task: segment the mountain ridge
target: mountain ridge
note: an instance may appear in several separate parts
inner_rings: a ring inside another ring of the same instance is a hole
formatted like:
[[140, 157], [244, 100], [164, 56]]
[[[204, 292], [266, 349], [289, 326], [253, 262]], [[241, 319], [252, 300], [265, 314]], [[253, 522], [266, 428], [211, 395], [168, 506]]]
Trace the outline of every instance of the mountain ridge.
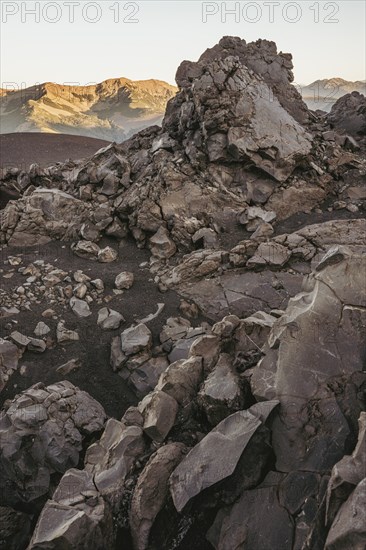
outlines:
[[339, 77], [334, 77], [329, 79], [319, 79], [305, 86], [301, 86], [299, 90], [308, 107], [313, 110], [319, 109], [328, 112], [339, 98], [356, 90], [364, 95], [366, 94], [366, 81], [359, 80], [355, 81], [349, 81]]
[[[110, 141], [122, 142], [138, 131], [155, 124], [160, 125], [168, 102], [178, 91], [177, 87], [159, 79], [132, 80], [126, 77], [113, 77], [100, 82], [86, 85], [64, 84], [48, 81], [18, 90], [8, 90], [0, 87], [0, 134], [35, 132], [77, 135]], [[319, 109], [329, 112], [336, 101], [345, 94], [355, 91], [366, 94], [366, 80], [348, 81], [338, 76], [328, 79], [319, 79], [307, 85], [298, 86], [298, 90], [308, 107], [313, 110]]]
[[82, 86], [46, 82], [18, 90], [0, 90], [1, 104], [1, 111], [0, 127], [1, 133], [28, 132], [69, 133], [113, 141], [123, 141], [131, 135], [147, 126], [161, 123], [167, 102], [176, 94], [177, 88], [159, 79], [140, 80], [135, 81], [122, 77], [109, 79], [99, 83]]

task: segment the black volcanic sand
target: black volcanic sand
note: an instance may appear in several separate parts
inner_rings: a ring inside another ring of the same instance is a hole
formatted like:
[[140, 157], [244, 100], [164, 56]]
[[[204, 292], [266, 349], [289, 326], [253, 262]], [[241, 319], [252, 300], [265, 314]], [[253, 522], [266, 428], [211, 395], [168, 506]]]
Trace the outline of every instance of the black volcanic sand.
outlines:
[[[22, 311], [17, 315], [0, 319], [0, 336], [9, 335], [12, 330], [17, 330], [26, 335], [35, 337], [33, 332], [38, 322], [43, 320], [51, 329], [50, 337], [56, 339], [56, 326], [59, 319], [65, 319], [66, 328], [77, 330], [80, 337], [79, 342], [61, 343], [41, 354], [27, 351], [20, 360], [18, 370], [10, 379], [0, 395], [0, 406], [8, 399], [38, 382], [48, 385], [60, 380], [67, 379], [80, 388], [86, 391], [103, 405], [108, 415], [119, 419], [129, 406], [138, 402], [133, 392], [119, 375], [113, 372], [110, 366], [110, 344], [113, 336], [118, 335], [136, 321], [156, 311], [158, 302], [164, 303], [165, 307], [158, 317], [147, 323], [154, 336], [154, 345], [159, 345], [158, 336], [167, 318], [182, 315], [179, 309], [180, 298], [173, 290], [162, 294], [154, 283], [148, 267], [140, 268], [140, 263], [148, 261], [150, 254], [148, 250], [138, 250], [133, 242], [129, 242], [119, 250], [119, 257], [115, 262], [104, 264], [79, 258], [72, 254], [68, 244], [56, 241], [38, 249], [34, 247], [27, 249], [5, 247], [2, 252], [3, 259], [22, 253], [23, 263], [13, 269], [10, 265], [3, 265], [4, 273], [0, 274], [1, 288], [8, 290], [16, 288], [25, 282], [26, 277], [16, 271], [17, 269], [39, 259], [71, 273], [79, 269], [92, 278], [101, 278], [106, 286], [103, 296], [113, 295], [113, 299], [108, 303], [99, 304], [91, 303], [92, 316], [80, 320], [71, 310], [70, 305], [50, 304], [44, 298], [41, 304], [33, 304], [30, 311]], [[104, 306], [120, 312], [126, 320], [117, 331], [103, 331], [97, 325], [97, 313]], [[113, 291], [115, 277], [122, 271], [132, 271], [135, 276], [135, 282], [131, 289], [124, 291], [123, 295], [114, 296]], [[56, 368], [73, 358], [80, 358], [82, 367], [66, 376], [58, 375]], [[53, 308], [58, 316], [57, 320], [43, 318], [40, 313], [49, 308]], [[11, 319], [19, 321], [11, 330], [4, 327]], [[10, 280], [2, 277], [12, 269], [16, 270]], [[117, 242], [103, 240], [100, 245], [108, 244], [117, 248]], [[28, 366], [25, 376], [20, 375], [20, 368], [23, 364]], [[201, 324], [202, 318], [193, 322], [192, 325]]]
[[101, 148], [107, 146], [111, 142], [93, 138], [75, 135], [43, 133], [13, 133], [0, 135], [0, 168], [17, 167], [24, 170], [28, 170], [31, 164], [37, 163], [43, 167], [50, 165], [56, 162], [63, 162], [68, 159], [76, 160], [89, 157], [91, 156]]

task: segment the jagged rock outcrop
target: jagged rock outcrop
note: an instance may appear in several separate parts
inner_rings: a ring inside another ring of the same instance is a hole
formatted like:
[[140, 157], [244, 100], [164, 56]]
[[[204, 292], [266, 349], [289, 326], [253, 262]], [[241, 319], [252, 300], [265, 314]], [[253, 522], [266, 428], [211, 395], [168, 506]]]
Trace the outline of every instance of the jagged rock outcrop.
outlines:
[[11, 203], [1, 216], [3, 235], [11, 246], [21, 246], [42, 245], [53, 239], [62, 239], [71, 240], [76, 237], [83, 223], [87, 221], [90, 215], [90, 207], [83, 202], [57, 189], [38, 188], [26, 198]]
[[[238, 37], [224, 36], [217, 45], [212, 48], [207, 49], [201, 56], [199, 61], [206, 61], [218, 58], [224, 59], [229, 56], [237, 56], [241, 63], [263, 78], [276, 96], [284, 109], [288, 111], [292, 116], [296, 120], [302, 124], [308, 121], [308, 110], [299, 93], [295, 87], [291, 84], [294, 80], [292, 59], [292, 55], [287, 53], [277, 52], [277, 47], [274, 42], [266, 40], [259, 40], [249, 43]], [[178, 72], [177, 84], [180, 85], [180, 80], [181, 76]], [[268, 96], [269, 101], [272, 96]]]
[[[293, 550], [344, 549], [348, 538], [356, 548], [365, 533], [359, 520], [364, 490], [364, 420], [366, 296], [365, 166], [361, 141], [342, 135], [317, 113], [309, 113], [292, 85], [291, 58], [266, 41], [251, 43], [227, 36], [195, 63], [183, 62], [176, 74], [180, 92], [169, 103], [162, 127], [147, 128], [123, 144], [111, 144], [86, 160], [58, 164], [45, 169], [35, 165], [27, 172], [15, 169], [1, 172], [6, 190], [16, 189], [21, 198], [9, 202], [2, 212], [1, 240], [12, 250], [1, 274], [7, 290], [0, 292], [0, 313], [7, 336], [0, 341], [0, 379], [9, 393], [29, 375], [36, 356], [47, 377], [68, 376], [92, 388], [111, 414], [107, 422], [103, 407], [69, 382], [34, 386], [6, 404], [0, 418], [3, 516], [19, 521], [18, 508], [36, 525], [29, 548], [94, 548], [109, 550], [131, 542], [137, 550], [160, 548], [274, 549]], [[39, 258], [27, 266], [21, 262], [34, 252], [14, 253], [12, 246], [48, 243], [53, 238], [71, 242], [71, 259], [79, 268], [68, 270], [68, 260], [60, 269]], [[57, 367], [48, 369], [53, 357], [57, 347]]]
[[186, 153], [193, 164], [202, 164], [206, 157], [212, 162], [237, 162], [253, 164], [280, 181], [286, 180], [300, 160], [311, 151], [311, 137], [304, 129], [281, 105], [276, 96], [271, 99], [271, 90], [265, 79], [252, 72], [245, 61], [220, 48], [209, 61], [206, 56], [197, 63], [183, 63], [177, 73], [177, 80], [181, 90], [174, 99], [169, 102], [163, 124], [163, 128], [169, 135], [183, 144]]
[[[2, 241], [23, 245], [46, 242], [47, 237], [91, 241], [99, 240], [101, 233], [121, 238], [125, 237], [128, 226], [139, 245], [150, 245], [153, 254], [161, 259], [171, 257], [179, 249], [191, 249], [205, 234], [206, 246], [216, 245], [219, 232], [235, 230], [238, 217], [254, 196], [261, 203], [269, 197], [278, 181], [285, 182], [297, 167], [305, 167], [312, 148], [312, 137], [302, 124], [307, 120], [307, 109], [292, 84], [291, 61], [289, 54], [277, 54], [275, 43], [264, 41], [248, 44], [239, 39], [226, 37], [215, 47], [204, 54], [197, 63], [183, 62], [177, 72], [179, 92], [168, 104], [162, 129], [152, 126], [121, 145], [114, 144], [99, 151], [90, 159], [20, 174], [23, 190], [28, 196], [7, 206], [3, 214]], [[69, 209], [65, 221], [62, 214], [66, 195], [60, 203], [60, 193], [71, 193], [76, 201]], [[51, 220], [41, 208], [48, 196], [47, 210], [51, 209]], [[42, 186], [48, 188], [50, 179], [55, 189], [37, 190]], [[7, 172], [3, 177], [12, 179], [12, 174]], [[42, 190], [43, 201], [40, 206], [39, 194]], [[253, 167], [261, 172], [253, 174]]]

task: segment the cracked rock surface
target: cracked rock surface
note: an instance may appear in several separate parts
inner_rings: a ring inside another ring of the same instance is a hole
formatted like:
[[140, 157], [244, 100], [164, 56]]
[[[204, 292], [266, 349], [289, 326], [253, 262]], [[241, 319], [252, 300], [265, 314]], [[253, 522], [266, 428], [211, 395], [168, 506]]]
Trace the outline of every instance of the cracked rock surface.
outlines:
[[266, 39], [250, 43], [236, 37], [225, 37], [196, 61], [183, 61], [177, 71], [178, 92], [168, 103], [162, 127], [148, 127], [121, 144], [112, 143], [85, 159], [66, 161], [43, 167], [0, 169], [0, 188], [5, 197], [0, 215], [0, 238], [3, 261], [0, 270], [0, 549], [189, 550], [344, 550], [364, 548], [366, 372], [366, 157], [364, 97], [353, 93], [339, 99], [327, 117], [308, 109], [293, 85], [292, 58]]

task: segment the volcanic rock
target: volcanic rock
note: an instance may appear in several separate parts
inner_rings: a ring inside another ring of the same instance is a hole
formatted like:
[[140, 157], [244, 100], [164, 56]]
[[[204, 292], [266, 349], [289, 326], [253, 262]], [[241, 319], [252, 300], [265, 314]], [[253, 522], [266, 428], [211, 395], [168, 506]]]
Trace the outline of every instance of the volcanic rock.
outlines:
[[2, 492], [2, 504], [11, 505], [31, 502], [47, 494], [49, 488], [50, 476], [53, 472], [63, 473], [69, 468], [77, 465], [84, 437], [102, 429], [106, 418], [103, 408], [85, 392], [81, 391], [69, 382], [65, 381], [46, 387], [40, 383], [19, 394], [13, 401], [9, 402], [0, 415], [0, 443], [1, 485], [8, 488]]
[[170, 489], [176, 509], [180, 512], [189, 501], [203, 490], [231, 475], [235, 469], [240, 457], [256, 430], [264, 423], [271, 412], [277, 405], [279, 401], [270, 401], [265, 403], [258, 403], [247, 410], [237, 412], [224, 419], [199, 443], [191, 450], [187, 456], [173, 472], [170, 479]]

